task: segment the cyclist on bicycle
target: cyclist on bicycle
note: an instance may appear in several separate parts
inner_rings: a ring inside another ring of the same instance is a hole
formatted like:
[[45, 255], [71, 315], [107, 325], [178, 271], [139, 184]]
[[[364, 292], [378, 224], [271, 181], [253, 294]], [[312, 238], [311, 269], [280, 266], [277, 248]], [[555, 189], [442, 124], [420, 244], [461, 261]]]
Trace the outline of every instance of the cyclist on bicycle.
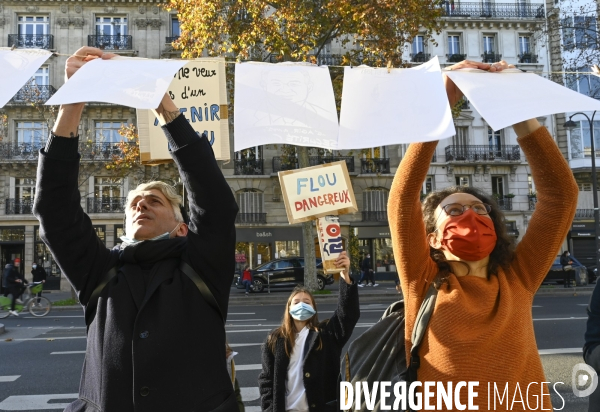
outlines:
[[20, 266], [20, 259], [16, 258], [12, 265], [8, 265], [5, 267], [3, 275], [6, 279], [9, 292], [12, 296], [10, 312], [9, 313], [14, 316], [18, 316], [18, 312], [15, 311], [15, 307], [16, 301], [20, 296], [24, 289], [23, 285], [28, 283], [24, 276], [20, 273], [18, 269]]

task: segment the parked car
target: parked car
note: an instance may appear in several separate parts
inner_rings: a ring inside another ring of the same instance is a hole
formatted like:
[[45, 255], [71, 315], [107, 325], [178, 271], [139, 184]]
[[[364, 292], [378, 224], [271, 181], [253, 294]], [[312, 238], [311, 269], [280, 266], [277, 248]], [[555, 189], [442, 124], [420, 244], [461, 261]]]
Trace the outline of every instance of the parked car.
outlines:
[[[293, 287], [297, 285], [302, 285], [304, 281], [304, 257], [291, 257], [274, 260], [261, 265], [251, 270], [253, 277], [253, 292], [262, 292], [270, 283], [270, 287]], [[317, 278], [319, 290], [323, 290], [325, 286], [334, 283], [333, 275], [324, 273], [321, 258], [316, 258], [317, 268]], [[246, 288], [241, 283], [241, 275], [235, 274], [235, 284], [238, 289]]]
[[[578, 261], [572, 254], [569, 259], [573, 261], [571, 275], [570, 273], [570, 278], [575, 280], [577, 286], [581, 286], [586, 285], [591, 282], [590, 277], [588, 277], [588, 271], [586, 267]], [[546, 277], [543, 283], [551, 283], [564, 284], [565, 277], [565, 273], [560, 262], [560, 255], [555, 260]]]

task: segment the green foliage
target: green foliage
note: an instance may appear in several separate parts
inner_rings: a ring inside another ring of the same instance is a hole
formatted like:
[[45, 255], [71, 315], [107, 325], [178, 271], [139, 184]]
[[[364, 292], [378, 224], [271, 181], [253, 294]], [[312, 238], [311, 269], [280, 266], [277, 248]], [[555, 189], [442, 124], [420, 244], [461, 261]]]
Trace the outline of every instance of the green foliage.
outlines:
[[350, 234], [347, 248], [347, 252], [350, 258], [351, 264], [351, 273], [358, 273], [360, 270], [360, 253], [358, 237], [355, 234], [355, 228], [351, 226], [350, 229]]
[[61, 300], [53, 302], [52, 303], [53, 306], [68, 306], [79, 305], [79, 304], [78, 300], [74, 299], [64, 299], [66, 300]]

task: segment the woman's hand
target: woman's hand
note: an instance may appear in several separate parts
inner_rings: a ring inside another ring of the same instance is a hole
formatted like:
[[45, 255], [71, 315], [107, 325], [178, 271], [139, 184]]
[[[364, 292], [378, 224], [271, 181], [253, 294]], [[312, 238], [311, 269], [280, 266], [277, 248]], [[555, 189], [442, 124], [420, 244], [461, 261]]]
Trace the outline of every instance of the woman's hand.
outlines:
[[341, 252], [337, 259], [336, 258], [335, 264], [337, 268], [343, 267], [344, 269], [340, 274], [341, 278], [348, 284], [351, 284], [352, 280], [350, 278], [350, 260], [348, 256], [346, 251], [342, 251], [344, 252]]
[[[447, 70], [456, 70], [466, 68], [485, 70], [491, 72], [499, 72], [505, 69], [514, 68], [514, 65], [510, 65], [504, 61], [493, 63], [485, 63], [465, 60], [447, 68]], [[463, 94], [449, 77], [444, 74], [443, 77], [448, 98], [451, 108], [463, 97]]]
[[110, 59], [116, 56], [116, 54], [103, 52], [101, 49], [90, 47], [82, 47], [66, 60], [65, 69], [65, 75], [67, 80], [71, 77], [84, 65], [88, 62], [100, 58], [106, 60]]

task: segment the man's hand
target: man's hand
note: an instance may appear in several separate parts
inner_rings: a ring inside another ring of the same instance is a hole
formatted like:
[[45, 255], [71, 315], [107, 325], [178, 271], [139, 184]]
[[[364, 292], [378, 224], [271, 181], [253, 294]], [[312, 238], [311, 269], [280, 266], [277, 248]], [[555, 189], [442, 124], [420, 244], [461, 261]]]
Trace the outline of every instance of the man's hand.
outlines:
[[[490, 64], [486, 63], [465, 60], [447, 68], [447, 70], [456, 70], [466, 68], [485, 70], [491, 72], [499, 72], [505, 69], [514, 68], [514, 65], [510, 65], [504, 61]], [[444, 74], [443, 77], [448, 98], [451, 108], [463, 97], [463, 93], [460, 90], [448, 76]]]
[[163, 97], [163, 98], [158, 108], [153, 110], [153, 112], [159, 121], [159, 123], [163, 126], [173, 121], [176, 117], [180, 115], [180, 111], [179, 110], [167, 92]]
[[[76, 137], [78, 134], [78, 129], [81, 116], [85, 103], [75, 103], [62, 105], [58, 114], [56, 122], [53, 129], [53, 134], [64, 137]], [[82, 67], [89, 61], [101, 58], [107, 60], [117, 55], [110, 53], [105, 53], [100, 49], [89, 47], [82, 47], [67, 59], [65, 66], [65, 82], [71, 77]]]
[[350, 260], [348, 256], [346, 251], [343, 251], [338, 257], [335, 262], [336, 267], [340, 268], [341, 267], [345, 268], [343, 269], [345, 270], [340, 273], [341, 278], [348, 284], [351, 284], [350, 273]]

